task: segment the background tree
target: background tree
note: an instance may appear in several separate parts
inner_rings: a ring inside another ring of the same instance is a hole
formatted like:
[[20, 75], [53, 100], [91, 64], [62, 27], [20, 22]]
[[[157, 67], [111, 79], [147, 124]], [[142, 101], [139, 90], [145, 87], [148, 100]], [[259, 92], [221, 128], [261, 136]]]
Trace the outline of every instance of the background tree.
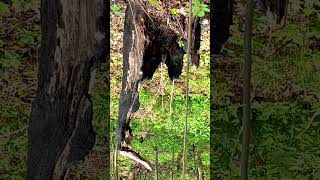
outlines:
[[29, 139], [28, 146], [28, 159], [27, 163], [28, 167], [27, 178], [34, 179], [61, 179], [65, 177], [71, 165], [84, 158], [84, 157], [94, 145], [95, 137], [91, 123], [92, 117], [92, 105], [89, 93], [95, 70], [99, 65], [99, 60], [105, 55], [103, 52], [103, 10], [105, 6], [102, 0], [90, 1], [88, 0], [58, 1], [41, 0], [41, 28], [42, 32], [40, 58], [38, 76], [38, 87], [35, 100], [32, 105], [32, 109], [28, 132]]

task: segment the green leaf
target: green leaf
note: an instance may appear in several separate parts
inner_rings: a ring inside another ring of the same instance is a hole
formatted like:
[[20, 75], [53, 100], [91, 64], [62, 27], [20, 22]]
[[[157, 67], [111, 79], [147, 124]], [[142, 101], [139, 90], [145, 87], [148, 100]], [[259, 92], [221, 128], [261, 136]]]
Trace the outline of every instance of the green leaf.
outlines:
[[184, 45], [183, 41], [180, 39], [178, 39], [177, 42], [180, 48], [182, 48]]
[[180, 11], [178, 9], [174, 8], [170, 10], [171, 14], [175, 15]]
[[205, 7], [201, 9], [205, 12], [210, 12], [210, 9], [206, 7]]
[[157, 3], [157, 0], [149, 0], [150, 3], [154, 5]]
[[19, 33], [17, 36], [19, 42], [23, 44], [30, 45], [34, 44], [35, 42], [36, 40], [37, 42], [39, 35], [40, 37], [40, 34], [36, 32], [25, 30], [24, 30], [20, 32]]
[[201, 17], [205, 15], [205, 13], [210, 11], [210, 8], [209, 10], [208, 5], [203, 3], [199, 0], [195, 0], [193, 3], [192, 7], [192, 11], [195, 16]]
[[201, 17], [203, 17], [205, 14], [206, 13], [202, 10], [198, 11], [198, 13], [196, 15], [196, 16]]
[[116, 15], [119, 16], [120, 14], [120, 8], [115, 4], [114, 3], [111, 7], [112, 12]]

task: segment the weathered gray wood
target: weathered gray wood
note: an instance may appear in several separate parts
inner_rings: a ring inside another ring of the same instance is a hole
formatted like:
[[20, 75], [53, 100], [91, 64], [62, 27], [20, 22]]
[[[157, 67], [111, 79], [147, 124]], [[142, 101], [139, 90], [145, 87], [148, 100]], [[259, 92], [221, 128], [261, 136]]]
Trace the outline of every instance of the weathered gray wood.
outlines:
[[28, 168], [27, 179], [63, 179], [67, 173], [70, 166], [85, 157], [93, 146], [95, 141], [95, 134], [92, 127], [92, 104], [89, 93], [90, 81], [95, 78], [91, 76], [93, 71], [98, 67], [99, 61], [103, 54], [104, 38], [102, 23], [103, 15], [103, 0], [71, 0], [67, 1], [59, 0], [41, 0], [41, 25], [42, 35], [39, 68], [38, 71], [38, 87], [36, 97], [32, 105], [32, 109], [28, 132], [28, 157], [27, 164]]
[[123, 39], [123, 67], [122, 88], [119, 105], [120, 104], [118, 120], [117, 133], [117, 142], [120, 143], [130, 139], [130, 129], [129, 124], [131, 117], [131, 113], [138, 108], [138, 104], [134, 102], [138, 102], [138, 84], [142, 77], [141, 68], [142, 68], [144, 49], [145, 40], [144, 27], [143, 19], [145, 19], [145, 15], [141, 8], [138, 8], [136, 3], [131, 3], [127, 8], [125, 14], [125, 23]]

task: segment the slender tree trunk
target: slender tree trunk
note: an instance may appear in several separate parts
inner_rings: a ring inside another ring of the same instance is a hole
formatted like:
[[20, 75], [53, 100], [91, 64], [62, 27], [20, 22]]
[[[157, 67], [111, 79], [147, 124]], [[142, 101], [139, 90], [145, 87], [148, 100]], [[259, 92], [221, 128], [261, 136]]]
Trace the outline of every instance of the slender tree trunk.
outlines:
[[253, 10], [253, 0], [247, 0], [246, 21], [244, 43], [245, 62], [243, 72], [244, 79], [243, 94], [243, 124], [242, 147], [241, 153], [240, 172], [240, 179], [243, 180], [247, 180], [248, 178], [248, 170], [249, 162], [248, 164], [249, 149], [251, 129], [251, 97], [250, 99], [251, 90], [250, 92], [251, 86], [251, 50], [252, 32]]
[[158, 159], [158, 150], [156, 146], [155, 146], [154, 150], [155, 154], [155, 180], [159, 180], [159, 174]]
[[84, 158], [93, 146], [95, 141], [95, 134], [92, 127], [92, 104], [89, 93], [94, 73], [99, 64], [99, 60], [106, 55], [103, 51], [104, 26], [103, 19], [103, 0], [72, 0], [68, 1], [58, 0], [41, 0], [41, 24], [42, 36], [39, 67], [38, 74], [38, 87], [35, 99], [32, 105], [32, 109], [28, 132], [28, 142], [27, 179], [64, 179], [71, 165]]

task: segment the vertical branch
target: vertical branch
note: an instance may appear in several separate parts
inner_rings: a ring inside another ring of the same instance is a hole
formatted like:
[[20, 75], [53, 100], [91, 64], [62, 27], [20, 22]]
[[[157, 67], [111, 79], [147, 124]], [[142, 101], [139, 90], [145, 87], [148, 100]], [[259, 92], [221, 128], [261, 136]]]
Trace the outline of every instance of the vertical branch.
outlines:
[[197, 156], [195, 145], [193, 143], [193, 151], [194, 165], [195, 170], [194, 171], [194, 175], [196, 180], [199, 180], [199, 176], [198, 165], [198, 161], [196, 156]]
[[253, 12], [253, 0], [247, 0], [246, 21], [245, 27], [244, 46], [245, 60], [243, 72], [244, 77], [243, 96], [243, 125], [242, 146], [240, 166], [240, 179], [243, 180], [247, 180], [248, 178], [248, 164], [249, 148], [251, 128], [251, 105], [250, 100], [251, 100], [250, 96], [251, 78], [251, 60], [252, 62], [251, 53], [252, 30]]
[[[115, 174], [115, 168], [114, 163], [115, 165], [114, 161], [115, 163], [115, 155], [114, 154], [110, 155], [112, 156], [112, 176], [113, 174], [112, 178]], [[112, 148], [115, 153], [115, 143], [112, 143]], [[113, 142], [113, 139], [111, 135], [111, 141], [109, 142]]]
[[196, 155], [197, 169], [199, 180], [203, 180], [204, 179], [203, 174], [203, 170], [202, 172], [203, 167], [202, 169], [202, 163], [201, 156], [197, 153]]
[[[171, 121], [172, 111], [173, 108], [172, 107], [173, 102], [174, 88], [174, 84], [175, 80], [173, 78], [172, 83], [172, 85], [170, 99], [170, 108], [169, 119], [169, 123]], [[173, 121], [172, 124], [174, 123]]]
[[174, 148], [172, 148], [172, 156], [171, 169], [171, 180], [175, 179], [174, 178]]
[[158, 164], [158, 151], [156, 145], [154, 149], [155, 153], [155, 180], [158, 180], [159, 178], [158, 173], [159, 175]]
[[189, 0], [189, 20], [188, 35], [188, 39], [187, 58], [186, 77], [186, 97], [185, 104], [186, 108], [185, 113], [184, 134], [183, 154], [183, 167], [182, 178], [183, 180], [185, 179], [186, 163], [186, 153], [187, 139], [188, 121], [188, 106], [189, 88], [189, 66], [191, 57], [190, 53], [191, 47], [191, 42], [192, 24], [192, 0]]
[[115, 145], [114, 154], [114, 179], [117, 180], [118, 180], [118, 168], [117, 161], [118, 157], [117, 159], [118, 153], [118, 147], [119, 146]]
[[164, 111], [164, 103], [163, 90], [164, 86], [163, 85], [163, 70], [162, 63], [160, 63], [160, 85], [159, 89], [160, 87], [161, 97], [161, 109], [163, 113]]
[[183, 145], [183, 159], [182, 174], [182, 178], [183, 180], [185, 179], [186, 165], [186, 152], [187, 140], [188, 122], [188, 114], [189, 109], [188, 105], [189, 95], [189, 67], [191, 55], [190, 56], [191, 45], [192, 21], [192, 0], [189, 0], [189, 7], [190, 5], [189, 14], [189, 19], [188, 38], [188, 45], [187, 54], [188, 58], [187, 62], [186, 75], [186, 113], [184, 125]]

